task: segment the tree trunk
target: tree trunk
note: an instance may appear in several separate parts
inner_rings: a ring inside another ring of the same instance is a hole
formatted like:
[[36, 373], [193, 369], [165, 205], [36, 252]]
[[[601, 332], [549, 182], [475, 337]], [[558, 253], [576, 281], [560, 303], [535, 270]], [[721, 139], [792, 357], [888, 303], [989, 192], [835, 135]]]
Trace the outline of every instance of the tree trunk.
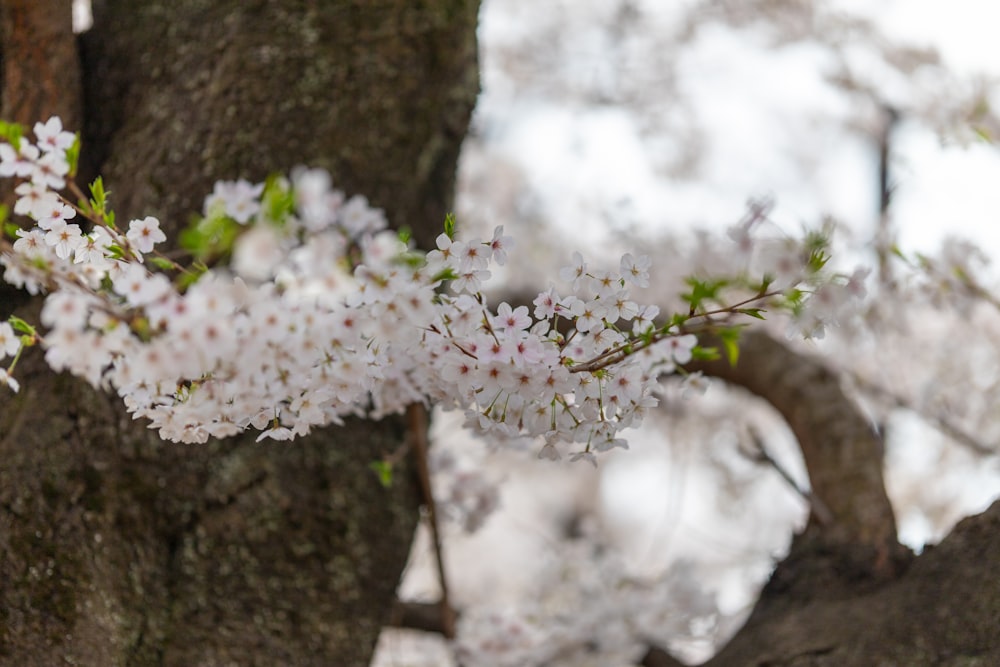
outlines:
[[[255, 444], [252, 437], [193, 446], [165, 443], [126, 415], [115, 397], [101, 395], [73, 378], [51, 375], [35, 350], [18, 365], [23, 390], [0, 400], [0, 664], [24, 666], [367, 665], [380, 628], [386, 621], [418, 516], [419, 497], [410, 467], [397, 472], [391, 489], [383, 489], [367, 464], [399, 449], [405, 435], [402, 420], [355, 421], [288, 444]], [[424, 244], [435, 236], [449, 207], [458, 151], [478, 89], [475, 32], [478, 3], [473, 0], [346, 0], [322, 2], [315, 0], [106, 0], [95, 3], [94, 27], [83, 39], [84, 164], [88, 174], [103, 173], [120, 220], [151, 213], [171, 232], [184, 224], [217, 179], [261, 178], [302, 165], [325, 167], [345, 192], [367, 195], [397, 225], [407, 225]], [[31, 108], [39, 116], [62, 111], [59, 95]], [[4, 66], [30, 62], [4, 41]], [[32, 3], [2, 0], [1, 9], [32, 7]], [[0, 302], [0, 316], [7, 317], [14, 302]], [[36, 299], [20, 309], [37, 315]], [[43, 48], [29, 38], [21, 49]]]
[[[734, 367], [723, 361], [702, 364], [701, 369], [767, 399], [787, 420], [802, 448], [813, 491], [830, 515], [822, 522], [814, 514], [806, 530], [795, 538], [790, 553], [776, 568], [748, 622], [706, 667], [778, 666], [787, 667], [910, 667], [1000, 665], [1000, 645], [995, 628], [1000, 627], [1000, 583], [994, 575], [1000, 566], [1000, 502], [981, 515], [964, 520], [942, 544], [915, 558], [897, 542], [894, 520], [881, 476], [882, 442], [842, 389], [838, 377], [818, 360], [798, 353], [758, 331], [744, 336], [739, 363]], [[656, 650], [644, 662], [650, 667], [678, 664]]]

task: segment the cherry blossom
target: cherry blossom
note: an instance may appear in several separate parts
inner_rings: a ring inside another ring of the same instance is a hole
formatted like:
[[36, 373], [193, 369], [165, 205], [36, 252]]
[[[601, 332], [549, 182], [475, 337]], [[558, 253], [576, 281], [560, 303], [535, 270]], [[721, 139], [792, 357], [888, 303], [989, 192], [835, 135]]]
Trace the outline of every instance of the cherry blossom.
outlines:
[[165, 241], [166, 237], [160, 228], [160, 224], [159, 220], [152, 216], [148, 216], [141, 220], [132, 220], [129, 224], [129, 229], [126, 236], [130, 243], [134, 245], [141, 253], [148, 253], [152, 251], [156, 243]]
[[[229, 218], [240, 226], [231, 250], [234, 265], [190, 273], [161, 258], [145, 259], [166, 238], [154, 216], [131, 220], [124, 236], [102, 216], [82, 210], [95, 226], [87, 235], [72, 220], [78, 211], [57, 192], [68, 169], [61, 125], [51, 121], [36, 128], [46, 152], [4, 150], [5, 174], [31, 180], [16, 187], [16, 214], [31, 217], [37, 226], [0, 245], [5, 280], [32, 292], [49, 291], [41, 316], [46, 360], [54, 370], [66, 369], [96, 386], [115, 389], [135, 418], [143, 418], [167, 440], [201, 442], [255, 428], [260, 439], [287, 440], [355, 414], [378, 418], [419, 402], [464, 410], [467, 424], [487, 437], [505, 442], [536, 441], [542, 458], [596, 462], [599, 453], [628, 446], [620, 431], [639, 424], [657, 400], [660, 378], [688, 364], [698, 344], [697, 332], [731, 322], [746, 304], [768, 305], [783, 293], [750, 287], [767, 283], [736, 266], [736, 275], [711, 284], [691, 279], [688, 309], [662, 324], [659, 307], [634, 301], [629, 288], [649, 285], [650, 258], [624, 254], [615, 270], [589, 265], [578, 251], [560, 274], [566, 285], [545, 289], [529, 305], [502, 302], [494, 311], [481, 291], [492, 276], [491, 265], [505, 263], [514, 243], [498, 226], [489, 239], [459, 238], [448, 224], [431, 251], [423, 255], [388, 229], [384, 215], [364, 198], [335, 191], [326, 172], [302, 169], [267, 183], [219, 182], [204, 203], [207, 221]], [[803, 322], [831, 322], [860, 291], [860, 276], [822, 279], [788, 260], [779, 267], [792, 288], [809, 276], [811, 300], [796, 302]], [[708, 385], [698, 373], [685, 374], [682, 394], [698, 394]], [[0, 333], [7, 355], [17, 340], [8, 324]], [[267, 196], [295, 202], [290, 210], [262, 205]], [[781, 256], [795, 259], [809, 254], [788, 242]], [[719, 293], [722, 285], [733, 287], [730, 296]], [[772, 271], [765, 251], [762, 271]], [[17, 386], [7, 370], [4, 385]]]
[[67, 150], [73, 145], [75, 138], [72, 133], [64, 131], [61, 119], [58, 117], [53, 117], [44, 123], [39, 122], [35, 123], [33, 130], [37, 140], [39, 148], [45, 152], [62, 152]]
[[20, 338], [15, 333], [11, 325], [6, 322], [0, 322], [0, 360], [5, 356], [14, 356], [20, 348]]

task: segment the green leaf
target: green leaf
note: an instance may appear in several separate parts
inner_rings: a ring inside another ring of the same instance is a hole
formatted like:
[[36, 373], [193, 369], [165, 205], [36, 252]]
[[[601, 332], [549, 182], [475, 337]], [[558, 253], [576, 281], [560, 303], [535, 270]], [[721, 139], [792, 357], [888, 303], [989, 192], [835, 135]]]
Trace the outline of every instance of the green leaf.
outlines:
[[697, 310], [703, 306], [706, 301], [717, 301], [720, 290], [729, 284], [729, 281], [725, 279], [711, 280], [700, 280], [693, 277], [689, 277], [685, 279], [686, 284], [691, 288], [690, 292], [682, 294], [681, 297], [690, 304], [692, 310]]
[[0, 138], [5, 139], [16, 150], [20, 150], [20, 141], [25, 132], [24, 126], [16, 123], [9, 123], [4, 121], [0, 121]]
[[24, 320], [15, 316], [9, 316], [8, 321], [14, 330], [20, 333], [31, 336], [38, 335], [34, 327]]
[[66, 150], [66, 158], [70, 168], [68, 174], [70, 178], [74, 178], [77, 172], [81, 146], [81, 136], [79, 132], [76, 132], [73, 144]]
[[453, 213], [447, 213], [444, 223], [444, 232], [448, 237], [449, 239], [454, 240], [455, 234], [456, 225], [456, 221], [455, 217]]
[[295, 196], [293, 191], [286, 180], [278, 174], [272, 174], [266, 180], [261, 200], [263, 213], [268, 220], [279, 227], [283, 227], [289, 216], [293, 214], [295, 209]]
[[242, 231], [244, 227], [231, 218], [217, 212], [207, 217], [193, 220], [190, 226], [182, 231], [179, 236], [179, 242], [182, 248], [191, 254], [196, 260], [205, 262], [218, 257], [227, 255], [232, 249], [236, 239]]
[[[18, 238], [17, 233], [20, 229], [20, 227], [14, 223], [5, 221], [3, 224], [3, 234], [12, 239]], [[0, 204], [0, 219], [6, 220], [7, 207]]]
[[175, 263], [168, 259], [162, 257], [150, 256], [146, 259], [159, 269], [167, 271], [174, 270], [176, 267]]
[[414, 252], [403, 252], [396, 257], [395, 261], [412, 269], [418, 269], [426, 265], [426, 258], [422, 253]]
[[759, 308], [738, 308], [735, 312], [739, 313], [762, 320], [766, 319], [762, 313], [767, 311], [765, 309]]
[[720, 358], [720, 353], [716, 347], [709, 347], [695, 346], [691, 351], [693, 360], [704, 361], [713, 361]]
[[726, 352], [727, 358], [731, 366], [736, 366], [739, 356], [739, 348], [738, 344], [741, 333], [741, 327], [728, 327], [721, 330], [718, 334]]
[[383, 460], [381, 461], [374, 461], [369, 464], [369, 468], [373, 470], [378, 477], [380, 484], [387, 489], [391, 487], [393, 482], [393, 466], [391, 462]]
[[783, 305], [791, 314], [797, 317], [801, 316], [803, 312], [807, 293], [799, 290], [795, 290], [786, 296], [786, 300]]
[[412, 238], [412, 231], [408, 226], [403, 226], [398, 230], [397, 234], [399, 241], [407, 246]]
[[179, 275], [176, 281], [179, 291], [184, 291], [199, 280], [201, 276], [207, 272], [208, 267], [203, 263], [195, 261], [188, 271]]
[[436, 274], [432, 278], [432, 282], [436, 282], [454, 280], [458, 278], [458, 275], [455, 270], [449, 267], [442, 270]]
[[108, 208], [110, 192], [105, 190], [102, 177], [98, 176], [90, 185], [91, 199], [89, 202], [90, 210], [93, 214], [100, 218], [107, 226], [115, 230], [115, 218], [113, 212], [109, 212]]

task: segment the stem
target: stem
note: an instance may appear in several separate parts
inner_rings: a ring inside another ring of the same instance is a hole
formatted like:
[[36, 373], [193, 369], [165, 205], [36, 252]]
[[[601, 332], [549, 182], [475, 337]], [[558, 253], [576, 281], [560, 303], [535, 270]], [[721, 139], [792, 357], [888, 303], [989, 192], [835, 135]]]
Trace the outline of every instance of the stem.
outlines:
[[407, 407], [406, 413], [408, 432], [416, 459], [418, 475], [428, 513], [437, 568], [442, 594], [440, 602], [440, 612], [442, 632], [447, 639], [455, 638], [455, 628], [456, 614], [450, 603], [439, 523], [437, 519], [436, 505], [432, 492], [428, 462], [428, 450], [427, 433], [428, 427], [427, 410], [422, 404], [414, 403]]
[[[670, 333], [666, 331], [659, 331], [647, 340], [629, 340], [585, 362], [575, 364], [568, 369], [570, 373], [589, 372], [601, 369], [623, 360], [635, 353], [661, 340], [672, 337], [698, 331], [712, 324], [711, 317], [722, 314], [733, 315], [735, 310], [745, 305], [781, 294], [778, 290], [752, 296], [729, 306], [723, 307], [686, 317], [684, 321], [680, 323], [678, 331]], [[692, 320], [705, 320], [697, 329], [687, 325]]]

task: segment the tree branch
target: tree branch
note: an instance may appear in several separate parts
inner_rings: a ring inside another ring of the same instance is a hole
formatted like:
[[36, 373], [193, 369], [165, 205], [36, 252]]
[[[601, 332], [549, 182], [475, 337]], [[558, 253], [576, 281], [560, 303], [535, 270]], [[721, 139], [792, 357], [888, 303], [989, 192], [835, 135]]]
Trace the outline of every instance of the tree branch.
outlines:
[[407, 409], [408, 434], [416, 460], [417, 469], [431, 530], [438, 576], [443, 598], [436, 607], [442, 634], [449, 639], [454, 638], [456, 617], [455, 612], [450, 603], [446, 572], [444, 564], [443, 547], [436, 507], [431, 485], [428, 461], [428, 448], [427, 436], [428, 424], [427, 409], [421, 404], [411, 404]]
[[880, 438], [844, 392], [837, 376], [818, 360], [797, 352], [760, 331], [749, 331], [743, 336], [739, 361], [734, 367], [721, 360], [689, 364], [689, 370], [699, 370], [744, 388], [771, 403], [786, 420], [799, 442], [810, 478], [813, 493], [823, 499], [832, 516], [832, 524], [823, 528], [824, 540], [838, 544], [870, 549], [872, 573], [888, 576], [895, 574], [897, 558], [902, 549], [897, 540], [895, 519], [884, 485], [882, 473], [883, 446]]

